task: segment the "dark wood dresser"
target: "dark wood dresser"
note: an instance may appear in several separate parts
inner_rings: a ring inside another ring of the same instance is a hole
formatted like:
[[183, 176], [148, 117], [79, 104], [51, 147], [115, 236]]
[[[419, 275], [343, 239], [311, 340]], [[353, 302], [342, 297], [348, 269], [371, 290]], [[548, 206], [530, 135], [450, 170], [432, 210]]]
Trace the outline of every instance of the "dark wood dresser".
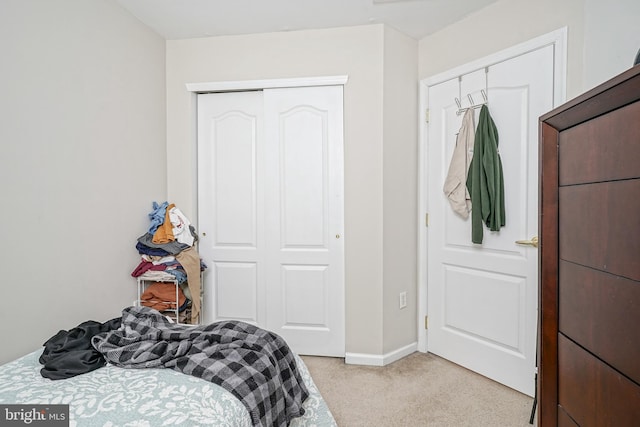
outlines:
[[640, 426], [640, 64], [545, 115], [540, 118], [540, 317], [538, 394], [540, 426]]

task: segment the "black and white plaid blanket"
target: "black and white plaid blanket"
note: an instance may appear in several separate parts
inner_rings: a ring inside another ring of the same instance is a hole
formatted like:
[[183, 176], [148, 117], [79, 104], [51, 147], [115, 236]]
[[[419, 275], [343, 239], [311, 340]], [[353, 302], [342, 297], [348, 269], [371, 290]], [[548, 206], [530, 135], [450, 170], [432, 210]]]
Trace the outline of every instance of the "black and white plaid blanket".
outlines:
[[248, 409], [254, 426], [287, 426], [291, 420], [304, 414], [303, 403], [309, 394], [297, 368], [295, 357], [284, 340], [278, 335], [249, 324], [237, 321], [228, 321], [198, 326], [179, 325], [170, 322], [157, 311], [146, 307], [129, 307], [123, 310], [122, 325], [119, 329], [93, 336], [92, 345], [112, 364], [127, 368], [169, 368], [210, 381], [223, 387], [239, 399]]

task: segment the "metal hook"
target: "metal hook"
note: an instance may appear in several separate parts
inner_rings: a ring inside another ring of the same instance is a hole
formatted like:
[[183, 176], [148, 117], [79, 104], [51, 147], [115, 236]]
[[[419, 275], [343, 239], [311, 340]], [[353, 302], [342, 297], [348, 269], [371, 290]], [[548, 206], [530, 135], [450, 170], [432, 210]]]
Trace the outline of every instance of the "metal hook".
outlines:
[[470, 106], [474, 106], [474, 102], [472, 97], [471, 94], [467, 94], [468, 98], [470, 102]]
[[483, 95], [485, 98], [485, 103], [488, 103], [488, 81], [489, 67], [485, 67], [485, 91], [483, 94]]

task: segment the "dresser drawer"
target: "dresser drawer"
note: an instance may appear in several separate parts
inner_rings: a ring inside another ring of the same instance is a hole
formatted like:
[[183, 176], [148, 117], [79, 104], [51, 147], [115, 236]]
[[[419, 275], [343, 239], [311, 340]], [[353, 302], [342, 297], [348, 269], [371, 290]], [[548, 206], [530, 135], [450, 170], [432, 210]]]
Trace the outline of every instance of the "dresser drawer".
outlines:
[[561, 260], [559, 267], [559, 330], [574, 341], [634, 381], [640, 384], [640, 311], [638, 307], [640, 300], [640, 283], [624, 278]]
[[559, 333], [558, 342], [558, 403], [576, 423], [582, 427], [597, 426], [628, 427], [640, 425], [640, 387], [636, 384]]
[[640, 211], [640, 179], [625, 180], [561, 187], [559, 191], [559, 255], [561, 259], [597, 269], [638, 281], [640, 281]]
[[626, 179], [638, 177], [638, 166], [640, 159], [640, 102], [637, 102], [568, 129], [560, 135], [559, 154], [560, 161], [559, 168], [559, 182], [561, 186], [567, 185]]

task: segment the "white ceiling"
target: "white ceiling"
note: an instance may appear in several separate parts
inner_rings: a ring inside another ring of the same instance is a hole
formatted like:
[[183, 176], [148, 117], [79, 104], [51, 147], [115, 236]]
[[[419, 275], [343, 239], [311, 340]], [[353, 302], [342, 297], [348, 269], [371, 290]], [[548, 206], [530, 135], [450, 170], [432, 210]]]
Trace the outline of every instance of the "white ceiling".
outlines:
[[383, 23], [413, 38], [418, 40], [482, 8], [497, 0], [116, 0], [125, 8], [144, 23], [167, 39], [176, 39], [311, 29]]

